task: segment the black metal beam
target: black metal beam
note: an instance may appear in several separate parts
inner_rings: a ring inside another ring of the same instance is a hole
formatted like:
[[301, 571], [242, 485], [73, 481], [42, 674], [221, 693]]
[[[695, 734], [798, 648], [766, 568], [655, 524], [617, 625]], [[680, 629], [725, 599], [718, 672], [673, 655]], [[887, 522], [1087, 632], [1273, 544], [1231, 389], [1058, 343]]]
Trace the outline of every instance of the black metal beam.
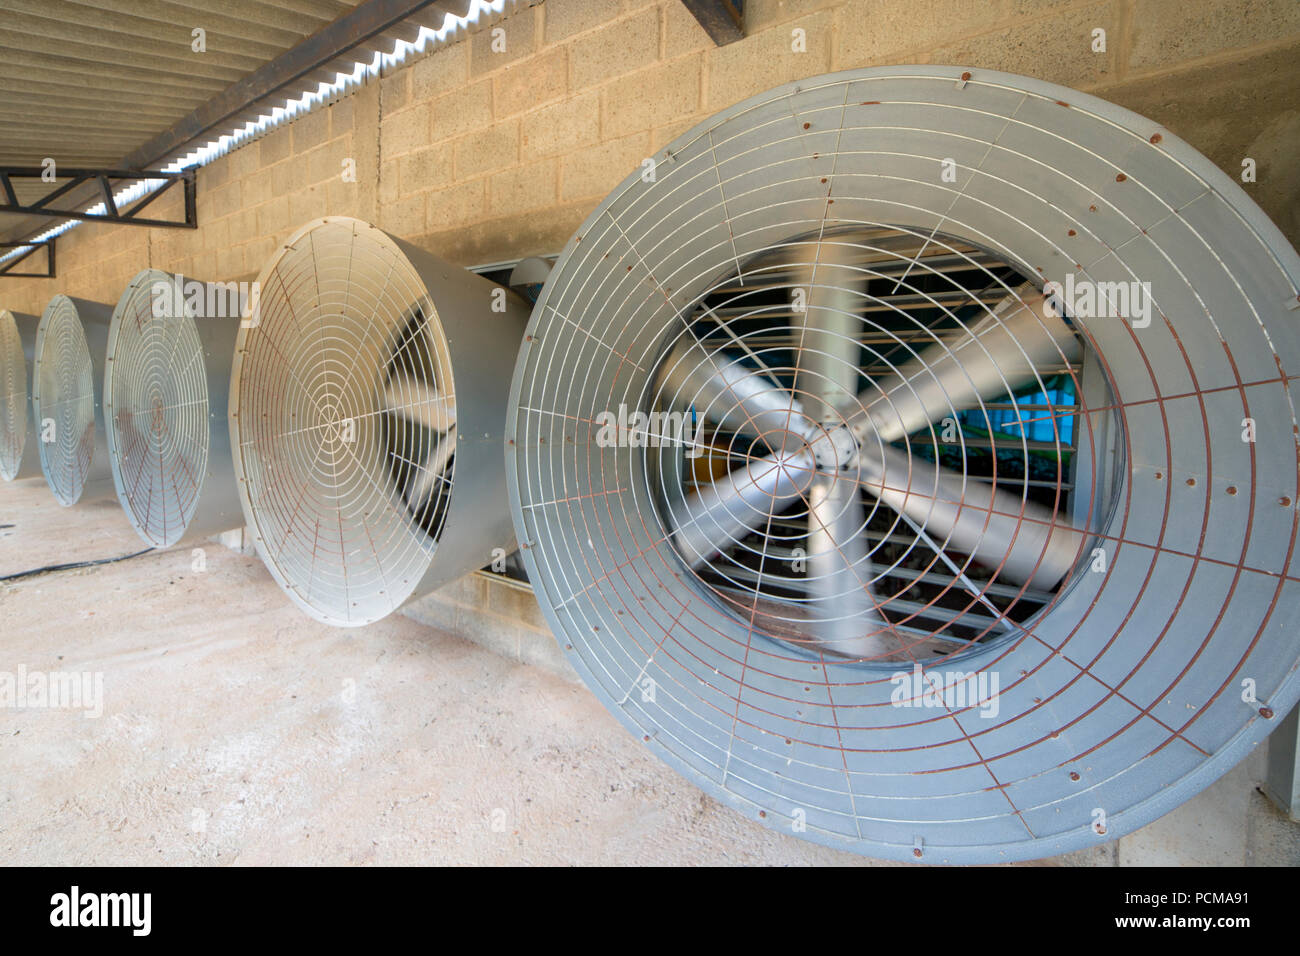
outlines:
[[[41, 241], [17, 242], [0, 242], [0, 249], [13, 248], [26, 248], [24, 252], [12, 258], [0, 263], [0, 277], [25, 278], [56, 278], [55, 257], [55, 239]], [[38, 249], [44, 247], [47, 251], [47, 272], [13, 272], [14, 267], [35, 253]]]
[[743, 0], [682, 0], [683, 4], [699, 23], [716, 45], [722, 46], [744, 38], [743, 14]]
[[[58, 178], [68, 180], [46, 195], [26, 204], [18, 201], [12, 183], [14, 179], [42, 180], [47, 171], [42, 167], [16, 167], [0, 166], [0, 185], [4, 193], [0, 212], [44, 216], [54, 218], [104, 222], [166, 228], [196, 228], [195, 203], [195, 170], [175, 172], [123, 169], [58, 169]], [[185, 215], [183, 221], [140, 217], [139, 212], [180, 182], [185, 194]], [[82, 210], [80, 202], [72, 207], [52, 205], [54, 200], [87, 182], [97, 186], [105, 208], [105, 213], [91, 214]], [[156, 190], [138, 199], [128, 208], [120, 210], [114, 198], [114, 183], [126, 184], [145, 180], [165, 180], [164, 184]]]

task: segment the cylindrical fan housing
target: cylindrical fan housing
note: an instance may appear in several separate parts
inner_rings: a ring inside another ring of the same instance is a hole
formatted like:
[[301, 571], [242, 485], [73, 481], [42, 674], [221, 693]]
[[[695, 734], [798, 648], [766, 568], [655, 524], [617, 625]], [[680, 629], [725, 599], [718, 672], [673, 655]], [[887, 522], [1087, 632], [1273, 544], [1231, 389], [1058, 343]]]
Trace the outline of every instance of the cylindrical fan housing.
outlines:
[[57, 294], [45, 308], [38, 328], [35, 351], [35, 371], [32, 402], [33, 414], [41, 439], [39, 443], [42, 470], [57, 501], [65, 506], [98, 501], [113, 496], [112, 470], [106, 440], [102, 404], [104, 361], [112, 312], [108, 305]]
[[150, 546], [162, 548], [185, 544], [240, 526], [243, 520], [233, 469], [228, 423], [228, 402], [231, 366], [244, 302], [236, 283], [207, 283], [150, 269], [140, 272], [127, 287], [114, 310], [108, 338], [103, 400], [114, 483], [118, 498], [137, 533]]
[[258, 279], [259, 307], [238, 334], [231, 384], [230, 427], [235, 469], [246, 522], [267, 568], [295, 602], [311, 616], [331, 625], [354, 626], [377, 620], [418, 595], [490, 562], [498, 551], [514, 550], [500, 451], [508, 380], [529, 310], [517, 295], [358, 220], [330, 217], [303, 226], [267, 263]]
[[0, 478], [7, 481], [41, 476], [40, 453], [37, 446], [39, 439], [31, 403], [36, 337], [40, 319], [35, 316], [0, 309]]
[[[1159, 124], [1088, 95], [1023, 76], [921, 64], [856, 70], [788, 83], [719, 112], [654, 154], [655, 178], [632, 174], [591, 213], [562, 253], [535, 306], [513, 381], [506, 451], [513, 514], [528, 578], [568, 660], [605, 704], [651, 750], [711, 795], [773, 828], [873, 856], [918, 862], [991, 863], [1066, 853], [1130, 832], [1172, 809], [1234, 766], [1300, 698], [1297, 435], [1300, 256], [1235, 182]], [[989, 624], [955, 636], [942, 628], [979, 617]]]

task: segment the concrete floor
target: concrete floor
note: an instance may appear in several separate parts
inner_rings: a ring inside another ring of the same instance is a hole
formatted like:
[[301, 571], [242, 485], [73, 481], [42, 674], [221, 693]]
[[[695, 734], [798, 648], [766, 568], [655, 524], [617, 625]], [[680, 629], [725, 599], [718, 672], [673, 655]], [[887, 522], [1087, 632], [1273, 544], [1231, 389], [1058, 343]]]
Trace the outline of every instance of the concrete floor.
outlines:
[[[98, 671], [104, 674], [103, 716], [46, 708], [0, 709], [0, 861], [10, 864], [494, 864], [885, 864], [823, 849], [752, 823], [700, 793], [647, 753], [580, 685], [397, 615], [373, 626], [345, 631], [317, 625], [290, 605], [256, 559], [213, 545], [205, 547], [206, 571], [194, 572], [190, 551], [154, 553], [116, 564], [49, 574], [0, 585], [0, 671]], [[1066, 865], [1266, 863], [1300, 864], [1300, 828], [1283, 820], [1252, 787], [1262, 772], [1262, 748], [1217, 785], [1161, 821], [1121, 841], [1052, 861]], [[0, 488], [0, 534], [0, 575], [52, 563], [125, 554], [141, 548], [115, 501], [69, 510], [59, 508], [39, 480]]]

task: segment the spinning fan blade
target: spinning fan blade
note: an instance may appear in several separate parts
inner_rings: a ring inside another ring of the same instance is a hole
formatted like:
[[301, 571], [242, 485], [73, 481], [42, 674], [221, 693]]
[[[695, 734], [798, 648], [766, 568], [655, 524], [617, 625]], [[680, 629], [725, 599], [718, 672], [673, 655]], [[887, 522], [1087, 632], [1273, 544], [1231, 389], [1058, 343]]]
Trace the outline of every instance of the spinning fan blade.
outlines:
[[[893, 648], [879, 633], [886, 628], [869, 588], [870, 569], [865, 538], [865, 513], [857, 484], [844, 478], [820, 477], [810, 491], [808, 581], [816, 640], [828, 651], [851, 657], [874, 657]], [[855, 250], [850, 244], [829, 241], [816, 244], [815, 262], [797, 263], [795, 274], [807, 294], [804, 310], [794, 314], [803, 321], [796, 338], [797, 387], [809, 413], [823, 422], [830, 422], [852, 403], [860, 384], [859, 363], [860, 307], [867, 287], [863, 271], [852, 267]]]
[[685, 501], [671, 509], [672, 538], [679, 550], [695, 568], [703, 565], [723, 549], [753, 531], [765, 526], [772, 516], [790, 506], [804, 494], [813, 478], [815, 463], [811, 455], [801, 454], [776, 454], [752, 461], [686, 497]]
[[934, 345], [858, 396], [861, 406], [851, 423], [856, 437], [862, 442], [873, 427], [883, 443], [892, 443], [957, 411], [969, 408], [1033, 381], [1040, 370], [1078, 360], [1082, 348], [1072, 329], [1047, 302], [1044, 296], [1025, 286], [996, 306], [993, 313], [972, 324], [952, 345]]
[[710, 354], [694, 339], [678, 341], [665, 360], [663, 382], [660, 391], [674, 406], [692, 404], [696, 412], [725, 430], [756, 437], [772, 432], [780, 433], [806, 420], [800, 403], [786, 390], [778, 387], [755, 373], [754, 369], [723, 353]]
[[808, 414], [821, 422], [836, 417], [839, 411], [852, 404], [859, 387], [859, 339], [863, 325], [858, 313], [862, 305], [866, 285], [864, 272], [851, 267], [854, 246], [824, 241], [817, 245], [816, 263], [799, 263], [797, 271], [801, 286], [808, 289], [803, 312], [795, 311], [796, 319], [802, 319], [802, 327], [796, 334], [797, 386]]
[[385, 386], [384, 397], [385, 405], [397, 414], [432, 430], [446, 432], [454, 426], [456, 418], [455, 398], [444, 396], [434, 387], [405, 372], [397, 372]]
[[897, 648], [897, 640], [889, 640], [892, 632], [880, 616], [869, 586], [870, 570], [864, 534], [866, 519], [857, 483], [844, 478], [820, 477], [810, 489], [809, 546], [807, 581], [811, 599], [809, 606], [818, 619], [814, 624], [816, 641], [827, 650], [843, 656], [859, 658], [879, 656]]
[[445, 473], [455, 451], [456, 437], [453, 429], [439, 437], [437, 446], [431, 450], [417, 469], [412, 469], [405, 494], [408, 504], [416, 516], [423, 516], [431, 500], [435, 496], [439, 482], [451, 484]]
[[886, 445], [861, 452], [859, 482], [882, 502], [919, 525], [942, 546], [970, 554], [978, 561], [999, 569], [998, 578], [1051, 590], [1073, 566], [1085, 536], [1055, 511], [931, 463]]

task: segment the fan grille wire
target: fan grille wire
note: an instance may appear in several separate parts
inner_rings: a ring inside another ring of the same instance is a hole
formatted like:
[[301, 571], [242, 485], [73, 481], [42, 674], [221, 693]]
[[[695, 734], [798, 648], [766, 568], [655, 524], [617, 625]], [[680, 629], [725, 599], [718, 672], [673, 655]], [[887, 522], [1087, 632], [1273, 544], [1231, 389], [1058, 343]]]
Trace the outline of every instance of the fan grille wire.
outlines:
[[180, 295], [159, 295], [161, 288], [173, 288], [174, 277], [155, 269], [137, 275], [118, 302], [110, 331], [105, 378], [105, 414], [109, 445], [120, 499], [129, 519], [144, 539], [153, 546], [167, 548], [181, 539], [195, 514], [207, 469], [210, 437], [208, 387], [204, 350], [193, 316]]
[[22, 340], [14, 316], [7, 310], [0, 310], [0, 477], [7, 481], [14, 480], [18, 474], [25, 448], [29, 415], [27, 359], [24, 353]]
[[[49, 304], [43, 316], [38, 339], [32, 413], [41, 428], [40, 457], [46, 479], [57, 500], [65, 506], [76, 504], [81, 498], [91, 472], [96, 442], [95, 370], [77, 306], [65, 296], [56, 296]], [[53, 427], [53, 441], [43, 440], [48, 426]]]
[[[849, 370], [853, 383], [840, 418], [856, 405], [857, 394], [934, 345], [945, 355], [970, 339], [965, 326], [988, 314], [1005, 296], [1004, 286], [1022, 281], [1011, 268], [975, 248], [952, 239], [889, 229], [843, 234], [830, 240], [853, 248], [854, 269], [861, 269], [864, 287], [851, 355], [867, 351]], [[910, 650], [930, 655], [952, 653], [987, 637], [1018, 633], [1016, 625], [1049, 602], [1054, 591], [1001, 582], [967, 554], [952, 562], [942, 544], [885, 507], [864, 514], [861, 531], [874, 545], [856, 573], [895, 614], [890, 627], [910, 637], [883, 659], [911, 661]], [[1077, 443], [1072, 426], [1080, 414], [1089, 425], [1086, 402], [1078, 402], [1078, 363], [1058, 362], [1059, 368], [1037, 369], [1030, 386], [1011, 389], [1046, 402], [982, 401], [966, 410], [944, 392], [949, 438], [944, 442], [937, 422], [897, 443], [931, 461], [937, 448], [943, 461], [972, 477], [992, 479], [996, 486], [1058, 509], [1068, 509], [1074, 485], [1069, 473]], [[746, 268], [743, 283], [731, 277], [703, 295], [696, 316], [682, 328], [681, 339], [695, 339], [723, 360], [739, 360], [745, 373], [793, 390], [805, 406], [817, 400], [797, 387], [796, 344], [805, 355], [817, 351], [802, 335], [791, 306], [800, 271], [791, 254], [815, 262], [819, 244], [804, 241], [761, 255]], [[766, 633], [807, 645], [807, 626], [820, 622], [809, 596], [809, 509], [806, 495], [694, 570], [709, 589]], [[705, 462], [686, 462], [670, 451], [657, 474], [659, 500], [677, 500], [704, 488], [741, 463], [755, 461], [750, 438], [724, 428], [701, 439], [708, 452]], [[666, 394], [671, 386], [661, 378], [649, 406], [698, 410], [698, 395]], [[1067, 398], [1047, 400], [1047, 381], [1056, 381]], [[834, 355], [817, 355], [818, 361], [843, 359], [843, 348]], [[1029, 439], [1031, 432], [1045, 432], [1048, 438]]]
[[[530, 582], [570, 661], [605, 704], [661, 757], [720, 800], [768, 824], [822, 842], [905, 861], [980, 862], [1030, 858], [1086, 847], [1137, 828], [1176, 806], [1229, 769], [1300, 695], [1293, 621], [1300, 607], [1292, 560], [1297, 526], [1296, 414], [1288, 380], [1300, 372], [1300, 342], [1289, 306], [1297, 301], [1300, 258], [1234, 183], [1157, 124], [1084, 94], [1017, 76], [944, 67], [888, 67], [815, 78], [765, 93], [709, 119], [658, 153], [653, 183], [632, 175], [601, 204], [566, 248], [536, 306], [512, 387], [508, 455], [514, 515]], [[623, 403], [646, 411], [662, 351], [705, 296], [767, 249], [846, 226], [955, 237], [1042, 281], [1149, 282], [1151, 324], [1071, 315], [1113, 396], [1078, 416], [1078, 449], [1098, 476], [1118, 460], [1113, 514], [1094, 488], [1074, 515], [1105, 554], [1084, 551], [1078, 573], [1013, 639], [969, 647], [953, 669], [922, 657], [894, 671], [770, 641], [704, 589], [660, 526], [662, 494], [641, 450], [599, 446], [597, 416]], [[963, 673], [998, 689], [988, 707], [953, 700]], [[941, 690], [910, 681], [919, 665]], [[1257, 441], [1242, 442], [1243, 418], [1253, 419]], [[1253, 701], [1239, 693], [1245, 677], [1257, 688]]]
[[411, 594], [428, 567], [442, 524], [453, 477], [454, 456], [437, 452], [454, 450], [455, 435], [425, 426], [455, 404], [446, 342], [432, 301], [416, 270], [386, 234], [353, 220], [323, 220], [301, 229], [269, 262], [259, 278], [261, 296], [257, 319], [240, 330], [232, 376], [232, 446], [242, 502], [259, 551], [275, 578], [304, 610], [321, 621], [342, 625], [366, 624], [395, 610]]

